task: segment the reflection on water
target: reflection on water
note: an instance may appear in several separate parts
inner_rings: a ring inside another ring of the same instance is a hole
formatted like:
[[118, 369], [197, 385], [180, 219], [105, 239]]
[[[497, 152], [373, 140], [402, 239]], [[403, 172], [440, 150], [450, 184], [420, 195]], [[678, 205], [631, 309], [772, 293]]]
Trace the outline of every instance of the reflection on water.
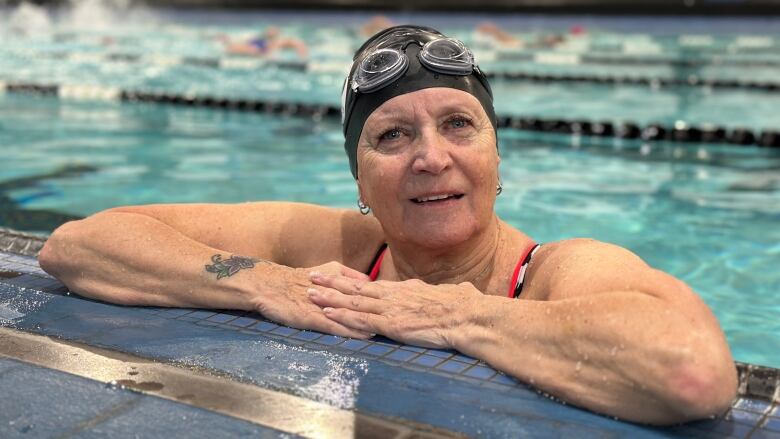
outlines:
[[[29, 209], [22, 206], [25, 202], [52, 195], [59, 195], [54, 191], [45, 189], [42, 184], [45, 180], [60, 178], [77, 178], [86, 173], [98, 171], [94, 166], [74, 164], [75, 165], [66, 165], [48, 173], [31, 176], [20, 177], [0, 182], [0, 225], [14, 229], [26, 231], [50, 231], [68, 221], [80, 219], [83, 217], [46, 209]], [[13, 190], [24, 190], [31, 189], [35, 190], [35, 194], [19, 199], [12, 198], [7, 193]]]

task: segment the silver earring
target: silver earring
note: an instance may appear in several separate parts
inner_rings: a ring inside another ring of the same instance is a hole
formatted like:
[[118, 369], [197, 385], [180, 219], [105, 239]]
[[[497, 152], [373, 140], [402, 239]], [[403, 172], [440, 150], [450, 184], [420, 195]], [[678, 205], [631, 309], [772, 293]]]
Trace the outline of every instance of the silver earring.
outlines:
[[502, 193], [503, 189], [503, 187], [501, 182], [499, 179], [499, 182], [497, 186], [496, 192], [496, 196], [500, 195]]
[[357, 203], [361, 214], [366, 215], [370, 212], [370, 207], [365, 204], [362, 199], [358, 198]]

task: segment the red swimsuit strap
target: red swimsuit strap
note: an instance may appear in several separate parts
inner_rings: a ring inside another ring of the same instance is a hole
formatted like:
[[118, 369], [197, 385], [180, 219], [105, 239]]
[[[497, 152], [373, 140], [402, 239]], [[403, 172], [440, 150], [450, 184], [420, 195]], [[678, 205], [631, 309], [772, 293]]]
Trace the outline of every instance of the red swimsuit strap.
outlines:
[[508, 298], [513, 298], [517, 284], [520, 273], [523, 266], [529, 255], [537, 245], [535, 242], [532, 242], [521, 255], [515, 268], [510, 282], [508, 293]]
[[370, 280], [375, 281], [378, 277], [383, 258], [387, 250], [386, 244], [381, 250], [380, 254], [376, 258], [375, 262], [369, 274]]
[[[522, 268], [527, 265], [529, 255], [537, 246], [536, 242], [532, 242], [521, 255], [515, 268], [509, 286], [508, 297], [513, 299], [517, 285], [518, 279], [521, 273]], [[369, 277], [371, 281], [375, 281], [378, 277], [383, 259], [388, 249], [386, 243], [381, 249], [374, 262], [369, 273]]]

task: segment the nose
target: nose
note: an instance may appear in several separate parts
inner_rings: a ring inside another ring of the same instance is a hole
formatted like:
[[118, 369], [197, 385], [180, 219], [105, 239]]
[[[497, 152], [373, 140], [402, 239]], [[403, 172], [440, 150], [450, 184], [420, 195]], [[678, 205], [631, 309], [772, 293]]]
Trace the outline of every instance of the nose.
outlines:
[[418, 138], [414, 149], [415, 153], [414, 159], [412, 165], [412, 171], [416, 174], [428, 173], [435, 175], [440, 174], [452, 165], [452, 159], [447, 141], [436, 133], [425, 133]]

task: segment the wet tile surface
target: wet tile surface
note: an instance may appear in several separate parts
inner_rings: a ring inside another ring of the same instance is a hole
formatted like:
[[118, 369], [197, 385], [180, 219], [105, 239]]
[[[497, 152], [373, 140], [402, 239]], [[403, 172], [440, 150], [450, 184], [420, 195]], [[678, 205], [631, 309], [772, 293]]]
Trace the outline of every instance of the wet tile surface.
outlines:
[[741, 400], [736, 402], [733, 408], [751, 412], [762, 413], [767, 412], [770, 407], [770, 402], [761, 400]]
[[184, 437], [202, 437], [217, 438], [226, 437], [290, 438], [295, 436], [219, 414], [152, 396], [141, 394], [72, 375], [0, 357], [0, 437], [5, 439], [24, 438], [77, 437], [83, 438], [132, 437], [155, 438]]
[[[89, 300], [68, 293], [59, 283], [40, 270], [34, 258], [0, 253], [0, 268], [22, 274], [11, 278], [0, 277], [0, 324], [41, 334], [50, 335], [178, 364], [210, 368], [265, 387], [280, 389], [345, 408], [355, 408], [369, 412], [408, 419], [475, 436], [504, 437], [689, 437], [776, 437], [780, 435], [776, 409], [761, 401], [745, 399], [736, 402], [732, 411], [723, 418], [665, 429], [649, 428], [617, 421], [554, 402], [537, 394], [534, 390], [474, 359], [451, 351], [402, 346], [381, 336], [369, 341], [354, 340], [281, 326], [262, 320], [258, 315], [242, 312], [119, 306]], [[144, 406], [124, 412], [126, 423], [148, 414]], [[0, 361], [0, 387], [6, 383], [6, 374]], [[65, 379], [64, 388], [72, 385]]]

